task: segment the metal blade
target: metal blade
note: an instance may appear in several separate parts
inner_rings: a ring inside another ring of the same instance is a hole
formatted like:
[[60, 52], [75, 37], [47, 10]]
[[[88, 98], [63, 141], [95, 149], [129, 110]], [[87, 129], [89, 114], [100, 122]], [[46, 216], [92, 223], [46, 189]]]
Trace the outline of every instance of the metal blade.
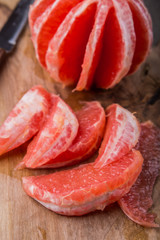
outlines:
[[6, 23], [2, 29], [0, 33], [0, 48], [3, 48], [6, 52], [10, 52], [13, 48], [23, 28], [27, 21], [28, 17], [29, 5], [33, 3], [35, 1], [33, 0], [21, 0], [13, 11], [11, 15]]

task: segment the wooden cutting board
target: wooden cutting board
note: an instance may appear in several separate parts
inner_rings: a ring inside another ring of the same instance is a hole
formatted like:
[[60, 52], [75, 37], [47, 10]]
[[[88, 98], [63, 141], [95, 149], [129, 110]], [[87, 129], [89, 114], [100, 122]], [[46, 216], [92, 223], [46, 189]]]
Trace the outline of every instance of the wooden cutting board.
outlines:
[[[152, 229], [142, 227], [129, 220], [123, 213], [117, 204], [108, 207], [102, 212], [98, 211], [82, 217], [67, 217], [58, 215], [48, 210], [27, 196], [23, 190], [21, 184], [21, 180], [22, 176], [36, 175], [53, 172], [55, 170], [29, 170], [15, 171], [14, 168], [22, 159], [26, 151], [26, 143], [23, 146], [0, 157], [0, 239], [5, 240], [103, 240], [153, 240], [160, 239], [160, 229]], [[57, 93], [69, 104], [75, 109], [78, 108], [79, 101], [99, 100], [104, 107], [114, 102], [117, 102], [131, 111], [136, 112], [136, 116], [142, 121], [150, 119], [160, 127], [160, 101], [153, 97], [160, 86], [160, 45], [151, 50], [150, 55], [139, 71], [133, 76], [126, 78], [117, 86], [112, 90], [98, 90], [80, 93], [76, 92], [72, 93], [71, 88], [62, 88], [62, 86], [53, 82], [47, 73], [41, 68], [36, 59], [33, 47], [30, 38], [30, 34], [28, 26], [23, 33], [15, 51], [8, 58], [0, 68], [0, 124], [2, 124], [9, 112], [26, 91], [35, 84], [41, 84], [49, 91]], [[17, 2], [16, 0], [4, 0], [0, 2], [0, 26], [1, 28], [10, 12]], [[154, 205], [153, 209], [158, 215], [157, 222], [160, 222], [160, 177], [156, 183], [154, 190], [153, 197]]]

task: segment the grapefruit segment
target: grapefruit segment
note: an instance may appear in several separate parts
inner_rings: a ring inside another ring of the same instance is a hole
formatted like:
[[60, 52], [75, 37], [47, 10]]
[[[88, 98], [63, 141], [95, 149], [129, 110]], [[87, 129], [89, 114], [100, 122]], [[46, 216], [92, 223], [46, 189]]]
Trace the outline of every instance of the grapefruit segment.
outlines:
[[136, 147], [142, 154], [144, 161], [141, 174], [139, 176], [136, 182], [125, 196], [119, 200], [119, 204], [124, 212], [130, 219], [139, 224], [143, 226], [150, 227], [159, 227], [159, 225], [154, 222], [156, 214], [146, 212], [151, 207], [153, 202], [151, 197], [153, 189], [154, 184], [156, 179], [159, 174], [160, 168], [160, 129], [156, 128], [149, 120], [148, 122], [141, 124], [141, 135], [138, 143]]
[[95, 21], [87, 44], [83, 62], [82, 67], [82, 71], [80, 77], [80, 78], [76, 87], [76, 90], [80, 91], [84, 89], [88, 90], [91, 87], [92, 81], [99, 59], [102, 46], [102, 41], [103, 33], [105, 22], [107, 18], [109, 10], [112, 6], [112, 2], [110, 1], [102, 0], [98, 2], [98, 4], [95, 19]]
[[52, 95], [52, 103], [53, 105], [42, 128], [41, 129], [29, 145], [27, 151], [27, 153], [24, 158], [23, 161], [17, 168], [23, 168], [25, 164], [26, 168], [35, 168], [47, 163], [49, 161], [68, 149], [75, 137], [76, 137], [79, 125], [76, 117], [68, 105], [63, 102], [58, 96]]
[[32, 36], [36, 34], [36, 32], [34, 32], [34, 25], [37, 20], [44, 12], [48, 7], [49, 6], [55, 2], [57, 0], [37, 0], [30, 6], [29, 17], [29, 23], [32, 34]]
[[140, 133], [140, 126], [135, 116], [128, 111], [117, 104], [112, 104], [106, 109], [107, 117], [107, 121], [106, 130], [103, 141], [101, 147], [99, 151], [99, 155], [95, 163], [95, 167], [100, 167], [106, 164], [110, 164], [111, 162], [116, 161], [120, 158], [127, 154], [136, 144], [138, 141]]
[[56, 81], [63, 82], [65, 85], [74, 84], [77, 82], [80, 75], [81, 69], [81, 64], [82, 64], [86, 46], [94, 21], [94, 17], [97, 5], [97, 0], [87, 0], [82, 2], [81, 2], [70, 11], [64, 20], [61, 24], [54, 36], [51, 40], [49, 44], [46, 56], [46, 60], [47, 68], [51, 75]]
[[0, 155], [13, 149], [16, 148], [24, 143], [34, 136], [38, 131], [42, 125], [45, 119], [45, 117], [49, 110], [51, 103], [50, 95], [45, 89], [40, 86], [34, 86], [25, 94], [12, 110], [7, 118], [0, 128]]
[[82, 215], [95, 210], [102, 210], [109, 204], [116, 201], [122, 197], [130, 188], [133, 184], [137, 178], [141, 170], [143, 159], [139, 151], [133, 150], [117, 162], [113, 162], [109, 165], [105, 166], [101, 168], [96, 168], [93, 163], [89, 164], [83, 165], [75, 169], [57, 172], [52, 174], [34, 177], [23, 177], [23, 187], [27, 194], [39, 202], [46, 207], [60, 214], [67, 215]]
[[46, 67], [46, 65], [45, 58], [48, 47], [50, 41], [53, 37], [62, 21], [71, 9], [72, 8], [78, 3], [82, 1], [83, 0], [56, 0], [52, 5], [48, 7], [44, 13], [38, 19], [35, 24], [35, 29], [39, 30], [38, 31], [36, 36], [35, 43], [36, 52], [38, 59], [42, 66]]
[[128, 74], [135, 72], [140, 65], [146, 58], [150, 49], [153, 37], [152, 30], [152, 25], [150, 16], [146, 8], [141, 0], [128, 0], [128, 3], [130, 8], [132, 12], [133, 19], [135, 32], [136, 34], [136, 44], [135, 51], [132, 63], [130, 70]]
[[60, 154], [60, 155], [46, 163], [46, 164], [41, 166], [41, 168], [51, 168], [64, 166], [74, 164], [82, 161], [88, 158], [95, 153], [99, 146], [102, 138], [103, 136], [105, 124], [105, 114], [104, 110], [99, 103], [95, 101], [96, 102], [90, 102], [86, 103], [84, 107], [76, 113], [76, 117], [77, 117], [79, 123], [79, 127], [77, 136], [76, 137], [73, 141], [70, 147], [64, 152]]
[[132, 15], [131, 11], [126, 1], [122, 0], [113, 0], [114, 7], [111, 9], [107, 18], [104, 32], [103, 41], [103, 46], [98, 66], [95, 75], [95, 83], [97, 87], [104, 88], [111, 88], [121, 80], [128, 72], [130, 68], [132, 62], [135, 45], [135, 41], [136, 41]]

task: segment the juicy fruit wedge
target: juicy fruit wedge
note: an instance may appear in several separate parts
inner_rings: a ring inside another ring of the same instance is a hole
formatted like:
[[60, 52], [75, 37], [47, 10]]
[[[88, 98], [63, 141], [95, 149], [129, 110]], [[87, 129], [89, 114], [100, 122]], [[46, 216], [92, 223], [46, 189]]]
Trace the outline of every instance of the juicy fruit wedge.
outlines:
[[[101, 151], [98, 161], [101, 163], [97, 167], [97, 162], [84, 165], [77, 168], [65, 171], [57, 172], [53, 174], [35, 177], [31, 177], [23, 178], [23, 186], [28, 195], [40, 202], [41, 204], [50, 209], [61, 214], [68, 215], [82, 215], [94, 210], [99, 209], [103, 210], [105, 206], [121, 198], [124, 194], [128, 192], [130, 188], [136, 180], [142, 168], [143, 159], [139, 151], [133, 150], [129, 151], [128, 147], [128, 153], [124, 156], [116, 161], [112, 161], [109, 165], [105, 158], [106, 152], [103, 148], [103, 154]], [[117, 119], [113, 119], [116, 117], [111, 111], [110, 115], [114, 115], [112, 119], [115, 124], [115, 129], [116, 127]], [[134, 118], [132, 114], [128, 115], [129, 121]], [[109, 126], [107, 126], [105, 136], [110, 129]], [[123, 114], [121, 114], [119, 120], [122, 121]], [[112, 131], [116, 134], [113, 126]], [[119, 111], [123, 112], [120, 107]], [[129, 128], [128, 131], [133, 130]], [[120, 144], [118, 148], [121, 148]], [[123, 146], [122, 144], [122, 152], [123, 150]], [[107, 143], [106, 147], [108, 147]]]
[[124, 194], [128, 192], [130, 188], [136, 180], [141, 170], [143, 159], [140, 152], [133, 150], [127, 155], [118, 161], [114, 162], [107, 166], [100, 168], [96, 168], [93, 163], [89, 164], [83, 165], [75, 169], [57, 172], [53, 174], [34, 177], [23, 177], [23, 187], [27, 194], [33, 198], [38, 201], [43, 205], [51, 210], [64, 215], [82, 215], [95, 210], [102, 210], [109, 204], [116, 201], [121, 198]]
[[124, 212], [130, 219], [139, 224], [143, 226], [152, 227], [160, 227], [154, 221], [156, 214], [146, 212], [151, 207], [153, 202], [151, 197], [155, 181], [160, 171], [160, 129], [156, 128], [149, 120], [148, 122], [141, 124], [141, 135], [138, 143], [136, 148], [141, 151], [144, 161], [141, 174], [139, 176], [136, 182], [132, 187], [129, 192], [123, 198], [119, 200], [119, 204]]
[[128, 0], [128, 3], [132, 12], [133, 17], [134, 27], [136, 35], [136, 46], [134, 55], [132, 63], [130, 70], [128, 74], [130, 74], [136, 71], [139, 66], [146, 58], [151, 45], [153, 36], [152, 31], [152, 25], [150, 17], [147, 10], [141, 0]]
[[77, 134], [78, 129], [79, 125], [76, 117], [68, 105], [63, 102], [58, 96], [52, 95], [52, 99], [53, 105], [43, 126], [35, 137], [29, 145], [27, 151], [27, 153], [24, 158], [23, 161], [17, 168], [23, 168], [25, 164], [25, 166], [29, 168], [35, 168], [45, 164], [53, 158], [56, 158], [60, 154], [65, 151], [66, 151], [73, 141]]
[[87, 44], [85, 53], [82, 66], [82, 71], [80, 77], [80, 78], [76, 87], [76, 90], [80, 91], [84, 89], [89, 89], [91, 86], [94, 74], [99, 60], [102, 47], [102, 40], [104, 28], [105, 23], [110, 9], [112, 5], [112, 1], [101, 0], [103, 1], [99, 1], [97, 8], [94, 25], [92, 30]]
[[33, 39], [36, 33], [34, 30], [34, 25], [37, 20], [43, 13], [48, 7], [49, 6], [55, 2], [57, 0], [37, 0], [30, 6], [29, 17], [29, 23], [32, 34]]
[[68, 0], [56, 0], [38, 19], [36, 23], [35, 24], [35, 28], [39, 30], [38, 31], [35, 41], [35, 44], [37, 56], [42, 66], [46, 67], [46, 63], [45, 60], [46, 54], [50, 40], [52, 39], [58, 28], [61, 23], [67, 14], [70, 10], [72, 8], [78, 3], [82, 1], [83, 0], [76, 0], [72, 1]]
[[134, 28], [132, 17], [132, 14], [128, 5], [126, 1], [122, 0], [113, 0], [114, 7], [111, 10], [108, 15], [105, 27], [103, 39], [103, 46], [100, 59], [95, 75], [95, 83], [97, 87], [104, 88], [111, 88], [121, 80], [128, 72], [130, 68], [132, 61], [134, 51], [135, 47], [135, 40], [136, 42]]
[[86, 46], [94, 21], [94, 17], [97, 5], [97, 0], [87, 0], [80, 3], [70, 11], [58, 29], [52, 40], [50, 42], [47, 52], [46, 56], [46, 60], [47, 68], [53, 78], [57, 81], [62, 82], [66, 85], [70, 84], [74, 84], [77, 82], [81, 72], [81, 64], [82, 64]]
[[0, 155], [13, 149], [16, 148], [24, 143], [34, 136], [38, 131], [42, 125], [45, 119], [45, 117], [49, 110], [51, 102], [50, 95], [45, 89], [40, 86], [35, 86], [28, 91], [15, 106], [3, 124], [0, 128]]
[[76, 113], [76, 117], [77, 117], [79, 123], [79, 127], [77, 136], [76, 137], [73, 141], [70, 147], [64, 152], [60, 154], [60, 155], [46, 163], [46, 164], [41, 166], [41, 168], [48, 168], [59, 167], [74, 164], [78, 162], [81, 162], [86, 159], [93, 155], [98, 148], [100, 144], [101, 140], [103, 136], [105, 124], [105, 114], [104, 110], [99, 103], [95, 101], [96, 102], [90, 102], [86, 103], [84, 107]]
[[117, 104], [113, 104], [108, 107], [106, 111], [107, 115], [107, 123], [106, 130], [103, 141], [101, 147], [99, 151], [99, 155], [95, 163], [95, 167], [100, 167], [104, 165], [109, 164], [114, 161], [116, 161], [120, 158], [127, 154], [136, 144], [138, 141], [140, 133], [140, 126], [135, 116], [128, 111]]

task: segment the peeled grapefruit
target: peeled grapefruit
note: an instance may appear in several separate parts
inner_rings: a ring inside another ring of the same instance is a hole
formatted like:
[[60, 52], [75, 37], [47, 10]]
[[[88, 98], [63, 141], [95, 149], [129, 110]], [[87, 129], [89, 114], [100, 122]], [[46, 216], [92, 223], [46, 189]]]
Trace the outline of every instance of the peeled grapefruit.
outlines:
[[93, 0], [63, 0], [38, 0], [31, 8], [29, 18], [32, 37], [36, 51], [37, 57], [42, 65], [47, 68], [54, 80], [64, 83], [64, 85], [77, 85], [76, 90], [88, 89], [95, 83], [96, 87], [107, 88], [111, 88], [121, 80], [125, 76], [134, 72], [147, 57], [152, 41], [152, 25], [150, 15], [141, 0]]
[[53, 158], [56, 158], [60, 154], [68, 149], [68, 148], [72, 143], [77, 134], [79, 125], [77, 119], [75, 115], [67, 104], [59, 97], [55, 95], [52, 95], [52, 107], [50, 111], [44, 124], [38, 133], [32, 141], [28, 146], [27, 153], [24, 158], [22, 164], [21, 162], [17, 168], [21, 168], [25, 166], [29, 168], [35, 168], [45, 164]]

